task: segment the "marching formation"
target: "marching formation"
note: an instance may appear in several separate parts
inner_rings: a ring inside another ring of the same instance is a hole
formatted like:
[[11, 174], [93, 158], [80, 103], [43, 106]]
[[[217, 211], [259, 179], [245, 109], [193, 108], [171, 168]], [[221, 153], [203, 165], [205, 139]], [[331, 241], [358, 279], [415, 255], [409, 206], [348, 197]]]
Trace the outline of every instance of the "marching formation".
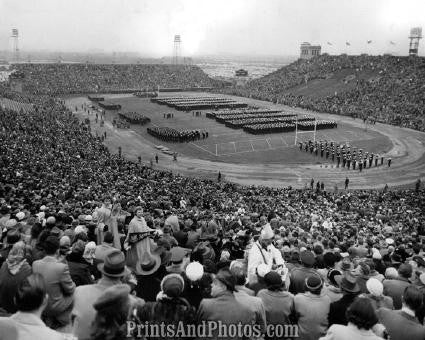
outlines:
[[147, 132], [151, 135], [161, 140], [171, 142], [188, 142], [201, 139], [204, 139], [208, 137], [208, 132], [203, 130], [178, 130], [168, 127], [148, 127]]
[[[374, 165], [375, 167], [384, 165], [384, 157], [377, 154], [367, 152], [363, 152], [363, 149], [358, 149], [345, 144], [339, 145], [332, 141], [331, 142], [325, 141], [314, 141], [310, 140], [307, 142], [299, 142], [298, 144], [300, 151], [305, 150], [303, 151], [313, 153], [317, 156], [324, 157], [337, 163], [336, 167], [345, 167], [349, 170], [351, 168], [356, 171], [356, 165], [361, 173], [363, 169], [370, 168]], [[391, 158], [386, 158], [387, 165], [390, 167], [392, 162]]]

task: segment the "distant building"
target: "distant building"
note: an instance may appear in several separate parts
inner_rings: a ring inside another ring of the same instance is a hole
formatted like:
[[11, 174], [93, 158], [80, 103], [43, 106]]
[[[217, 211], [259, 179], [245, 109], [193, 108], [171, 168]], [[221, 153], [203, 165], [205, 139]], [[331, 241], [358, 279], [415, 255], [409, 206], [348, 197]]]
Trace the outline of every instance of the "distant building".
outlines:
[[300, 47], [300, 58], [303, 59], [310, 59], [321, 54], [321, 46], [319, 45], [311, 45], [311, 44], [307, 42], [303, 42]]

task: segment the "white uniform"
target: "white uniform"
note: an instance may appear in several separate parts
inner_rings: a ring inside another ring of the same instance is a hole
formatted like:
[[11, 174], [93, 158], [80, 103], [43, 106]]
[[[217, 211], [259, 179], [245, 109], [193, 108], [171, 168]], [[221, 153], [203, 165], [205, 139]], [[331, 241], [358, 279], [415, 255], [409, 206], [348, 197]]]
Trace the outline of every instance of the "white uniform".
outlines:
[[272, 244], [268, 246], [266, 251], [257, 240], [252, 246], [248, 254], [248, 262], [247, 266], [248, 276], [248, 280], [250, 284], [257, 282], [256, 268], [261, 264], [266, 264], [271, 271], [273, 265], [280, 265], [285, 266], [285, 264], [280, 251], [273, 246]]

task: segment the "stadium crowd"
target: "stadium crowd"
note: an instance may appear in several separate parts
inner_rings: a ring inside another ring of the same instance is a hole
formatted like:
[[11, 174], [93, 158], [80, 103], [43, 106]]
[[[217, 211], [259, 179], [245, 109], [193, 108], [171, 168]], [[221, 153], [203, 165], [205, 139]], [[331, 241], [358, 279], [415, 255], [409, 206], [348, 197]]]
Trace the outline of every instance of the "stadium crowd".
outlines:
[[[415, 190], [395, 190], [325, 191], [323, 183], [317, 190], [244, 186], [223, 182], [186, 177], [128, 161], [112, 153], [58, 100], [48, 100], [37, 106], [33, 112], [0, 111], [0, 220], [2, 246], [0, 250], [0, 339], [61, 339], [63, 335], [72, 333], [78, 339], [128, 339], [128, 325], [153, 325], [163, 322], [167, 325], [200, 324], [204, 321], [219, 321], [225, 324], [252, 324], [260, 330], [257, 338], [276, 338], [267, 332], [271, 326], [296, 325], [299, 339], [378, 339], [388, 334], [391, 339], [424, 339], [425, 245], [424, 191], [419, 180]], [[137, 326], [129, 336], [137, 339]], [[213, 337], [218, 338], [218, 330], [213, 330]], [[161, 338], [172, 338], [170, 333]]]
[[53, 95], [81, 93], [121, 92], [126, 91], [130, 93], [143, 88], [156, 89], [160, 87], [185, 88], [194, 87], [214, 87], [221, 86], [222, 82], [211, 79], [198, 66], [176, 65], [134, 64], [15, 64], [14, 69], [24, 75], [23, 86], [25, 92], [40, 95]]
[[[228, 93], [285, 104], [291, 106], [301, 107], [316, 111], [367, 118], [371, 121], [376, 121], [419, 130], [425, 131], [424, 99], [425, 59], [421, 58], [386, 56], [370, 56], [366, 55], [354, 56], [332, 56], [325, 54], [309, 60], [299, 60], [264, 77], [253, 80], [244, 87], [222, 90]], [[336, 73], [351, 70], [355, 78], [349, 81], [346, 77], [340, 80], [341, 86], [330, 94], [316, 95], [299, 95], [292, 93], [291, 89], [308, 84], [309, 81], [320, 79], [331, 79]]]

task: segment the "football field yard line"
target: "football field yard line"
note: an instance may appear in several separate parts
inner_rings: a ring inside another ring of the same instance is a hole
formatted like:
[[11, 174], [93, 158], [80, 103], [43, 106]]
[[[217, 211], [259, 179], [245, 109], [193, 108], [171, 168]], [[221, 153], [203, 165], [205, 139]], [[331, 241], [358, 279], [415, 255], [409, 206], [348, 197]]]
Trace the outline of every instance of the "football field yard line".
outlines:
[[212, 152], [192, 142], [190, 142], [190, 144], [210, 154], [214, 156], [217, 156], [217, 154], [215, 154]]
[[252, 151], [255, 151], [254, 146], [253, 148], [252, 140], [250, 140], [250, 144], [251, 144]]
[[272, 149], [271, 145], [268, 138], [265, 139], [269, 147], [269, 149]]
[[284, 140], [283, 136], [280, 137], [283, 142], [286, 146], [289, 146], [285, 139]]

